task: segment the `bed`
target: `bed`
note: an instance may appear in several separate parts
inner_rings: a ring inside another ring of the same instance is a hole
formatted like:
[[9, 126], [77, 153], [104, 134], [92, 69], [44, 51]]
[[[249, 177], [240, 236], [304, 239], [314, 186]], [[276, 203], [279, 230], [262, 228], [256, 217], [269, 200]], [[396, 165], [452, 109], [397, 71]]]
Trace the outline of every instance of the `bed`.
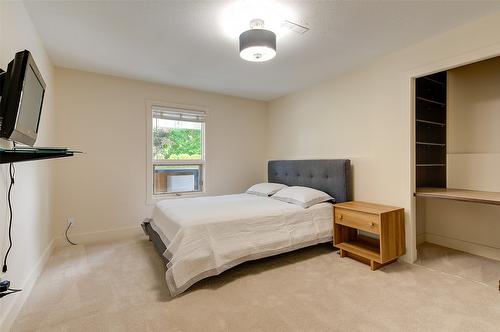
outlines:
[[[161, 201], [156, 205], [151, 218], [143, 222], [142, 227], [167, 266], [166, 277], [167, 285], [172, 296], [182, 293], [199, 280], [218, 274], [243, 262], [270, 256], [325, 242], [332, 241], [332, 203], [326, 202], [317, 204], [305, 209], [299, 206], [267, 197], [245, 194], [174, 199]], [[293, 186], [304, 186], [320, 190], [335, 198], [335, 202], [351, 201], [351, 168], [349, 160], [336, 160], [276, 160], [268, 162], [268, 181]]]

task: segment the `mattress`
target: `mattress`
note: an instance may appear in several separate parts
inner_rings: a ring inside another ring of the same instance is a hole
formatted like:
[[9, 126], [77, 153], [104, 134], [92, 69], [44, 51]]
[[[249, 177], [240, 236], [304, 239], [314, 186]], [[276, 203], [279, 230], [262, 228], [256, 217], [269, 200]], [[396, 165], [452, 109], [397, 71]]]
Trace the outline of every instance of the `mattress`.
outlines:
[[321, 203], [306, 209], [299, 206], [270, 198], [247, 194], [232, 195], [164, 200], [156, 204], [150, 223], [151, 227], [166, 245], [163, 255], [168, 261], [166, 275], [167, 284], [171, 294], [175, 296], [184, 291], [196, 282], [209, 276], [216, 275], [242, 262], [269, 256], [323, 242], [332, 241], [332, 203]]

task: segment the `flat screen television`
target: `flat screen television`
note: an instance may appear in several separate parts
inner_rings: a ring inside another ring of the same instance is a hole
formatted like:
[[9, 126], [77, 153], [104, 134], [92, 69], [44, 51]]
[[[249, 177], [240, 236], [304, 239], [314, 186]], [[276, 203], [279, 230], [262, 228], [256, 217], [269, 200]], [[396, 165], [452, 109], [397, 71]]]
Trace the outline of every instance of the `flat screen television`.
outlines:
[[8, 65], [7, 71], [2, 74], [3, 87], [1, 90], [2, 95], [0, 102], [0, 137], [31, 146], [33, 146], [36, 140], [38, 131], [40, 118], [46, 85], [35, 63], [31, 54], [27, 49], [26, 50], [16, 53], [15, 57]]

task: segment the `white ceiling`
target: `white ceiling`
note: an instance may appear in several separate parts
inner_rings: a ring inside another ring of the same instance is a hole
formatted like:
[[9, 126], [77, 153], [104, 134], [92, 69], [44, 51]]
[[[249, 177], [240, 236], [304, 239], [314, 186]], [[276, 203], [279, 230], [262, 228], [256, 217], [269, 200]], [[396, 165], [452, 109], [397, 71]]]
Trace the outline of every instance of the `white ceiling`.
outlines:
[[368, 61], [377, 56], [396, 50], [500, 9], [500, 1], [401, 1], [279, 1], [279, 9], [274, 8], [275, 19], [288, 18], [310, 27], [310, 31], [302, 35], [284, 30], [279, 32], [276, 58], [266, 63], [251, 63], [240, 59], [238, 52], [238, 33], [227, 34], [228, 25], [241, 21], [244, 27], [250, 11], [245, 8], [241, 14], [235, 1], [138, 1], [132, 2], [114, 1], [110, 2], [30, 1], [24, 2], [55, 66], [84, 70], [262, 100], [268, 100], [293, 92]]

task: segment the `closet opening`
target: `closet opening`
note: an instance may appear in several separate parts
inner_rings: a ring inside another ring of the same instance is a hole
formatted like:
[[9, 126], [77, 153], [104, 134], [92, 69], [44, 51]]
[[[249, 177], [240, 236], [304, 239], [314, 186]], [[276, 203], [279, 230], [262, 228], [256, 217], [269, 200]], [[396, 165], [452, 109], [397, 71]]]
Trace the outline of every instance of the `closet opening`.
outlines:
[[418, 264], [478, 281], [498, 288], [500, 277], [500, 160], [500, 56], [415, 79], [415, 142], [415, 185]]

